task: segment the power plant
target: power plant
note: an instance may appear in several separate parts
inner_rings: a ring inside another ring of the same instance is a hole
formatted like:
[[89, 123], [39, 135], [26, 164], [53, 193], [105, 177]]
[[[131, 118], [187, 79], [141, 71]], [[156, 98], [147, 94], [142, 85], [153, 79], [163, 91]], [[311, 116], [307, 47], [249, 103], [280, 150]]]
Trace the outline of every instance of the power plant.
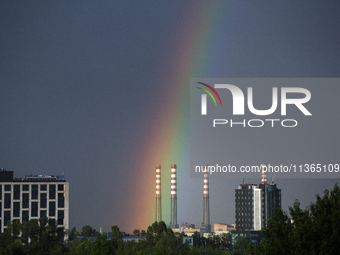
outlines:
[[[251, 238], [253, 242], [258, 242], [262, 239], [261, 230], [267, 219], [273, 217], [275, 208], [277, 207], [281, 208], [281, 190], [277, 188], [273, 181], [269, 185], [267, 182], [267, 163], [262, 163], [260, 168], [261, 176], [261, 182], [258, 184], [246, 184], [243, 177], [243, 183], [239, 185], [235, 192], [235, 230], [231, 231], [233, 238], [233, 242], [237, 239], [245, 237]], [[171, 167], [171, 189], [170, 193], [171, 203], [171, 217], [169, 227], [173, 229], [176, 232], [184, 232], [191, 235], [194, 231], [199, 231], [201, 235], [208, 235], [204, 233], [211, 233], [210, 212], [209, 179], [209, 173], [208, 166], [204, 164], [203, 177], [203, 220], [201, 226], [198, 228], [194, 228], [194, 225], [186, 223], [181, 225], [181, 230], [179, 227], [177, 213], [177, 167], [174, 163]], [[157, 222], [162, 221], [161, 204], [161, 165], [156, 165], [156, 212], [155, 217]]]
[[156, 206], [155, 221], [159, 222], [162, 220], [161, 207], [161, 165], [157, 165], [156, 168]]

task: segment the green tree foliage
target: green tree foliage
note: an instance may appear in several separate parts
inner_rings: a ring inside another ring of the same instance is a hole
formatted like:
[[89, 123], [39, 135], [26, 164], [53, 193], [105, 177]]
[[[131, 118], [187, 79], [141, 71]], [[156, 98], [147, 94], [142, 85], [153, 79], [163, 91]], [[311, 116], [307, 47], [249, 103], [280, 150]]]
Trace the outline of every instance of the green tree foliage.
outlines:
[[60, 238], [60, 233], [63, 237], [66, 231], [62, 230], [58, 230], [54, 224], [50, 224], [50, 223], [46, 217], [36, 220], [24, 221], [21, 225], [19, 221], [8, 222], [7, 227], [7, 232], [1, 233], [0, 236], [0, 254], [42, 254], [46, 255], [51, 254], [63, 254], [67, 251], [67, 247], [65, 246], [63, 242]]
[[106, 232], [102, 234], [97, 232], [95, 237], [88, 239], [86, 239], [80, 240], [76, 238], [72, 241], [72, 246], [71, 244], [69, 254], [80, 255], [87, 254], [92, 255], [96, 255], [115, 254], [114, 249], [110, 240], [108, 240]]
[[273, 218], [269, 220], [266, 227], [264, 227], [263, 232], [266, 237], [261, 243], [250, 248], [252, 254], [328, 254], [340, 254], [340, 190], [337, 183], [332, 191], [325, 190], [323, 197], [316, 195], [316, 202], [313, 203], [304, 210], [300, 209], [300, 203], [296, 200], [293, 206], [289, 208], [291, 218], [288, 217], [287, 213], [277, 209]]
[[117, 227], [116, 225], [111, 227], [111, 242], [115, 250], [119, 250], [119, 247], [122, 247], [122, 243], [123, 243], [122, 239], [123, 237], [118, 226]]
[[238, 239], [233, 246], [233, 250], [235, 255], [238, 255], [249, 254], [248, 251], [248, 247], [250, 243], [251, 245], [251, 240], [247, 238], [241, 238], [243, 239]]
[[73, 227], [71, 231], [67, 230], [67, 233], [69, 240], [73, 240], [75, 237], [80, 236], [80, 234], [77, 230], [76, 227]]
[[[144, 255], [156, 255], [160, 254], [169, 255], [180, 255], [191, 254], [198, 255], [203, 254], [216, 255], [229, 254], [224, 248], [222, 244], [222, 236], [217, 237], [213, 235], [209, 238], [214, 245], [210, 245], [206, 239], [195, 234], [201, 241], [202, 246], [190, 246], [188, 242], [183, 243], [183, 234], [175, 233], [162, 222], [156, 222], [149, 226], [145, 234], [145, 238], [138, 241], [123, 241], [123, 237], [118, 226], [111, 226], [112, 235], [109, 239], [106, 233], [96, 233], [96, 235], [91, 237], [82, 237], [82, 239], [75, 238], [79, 235], [75, 228], [68, 232], [69, 237], [74, 236], [70, 243], [63, 243], [60, 238], [66, 232], [62, 229], [58, 229], [54, 220], [49, 220], [45, 217], [38, 220], [31, 220], [22, 224], [19, 222], [8, 222], [7, 227], [8, 231], [0, 234], [0, 255], [5, 254], [36, 254], [57, 255], [61, 254], [72, 255], [111, 255], [115, 254], [128, 255], [133, 255], [137, 254]], [[83, 234], [91, 233], [91, 228], [93, 236], [93, 229], [86, 225], [82, 230]]]
[[94, 229], [92, 229], [92, 227], [88, 225], [82, 227], [81, 236], [92, 237], [92, 236], [96, 236], [96, 230]]
[[133, 235], [136, 236], [140, 236], [140, 234], [141, 234], [139, 229], [135, 229], [133, 232]]

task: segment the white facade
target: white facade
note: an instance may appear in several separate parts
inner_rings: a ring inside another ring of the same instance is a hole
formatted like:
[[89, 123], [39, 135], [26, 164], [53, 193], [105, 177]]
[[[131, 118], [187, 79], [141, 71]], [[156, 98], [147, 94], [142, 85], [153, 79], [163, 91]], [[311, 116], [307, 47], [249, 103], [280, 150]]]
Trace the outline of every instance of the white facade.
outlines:
[[47, 217], [55, 220], [59, 227], [64, 227], [65, 229], [69, 229], [69, 183], [64, 181], [15, 181], [13, 182], [0, 182], [0, 192], [1, 190], [0, 199], [0, 229], [2, 233], [7, 227], [7, 220], [13, 221], [17, 220], [21, 222], [33, 219], [38, 219], [41, 217]]
[[254, 216], [254, 230], [261, 230], [261, 194], [261, 189], [255, 188], [254, 190], [253, 188], [254, 194], [254, 200], [253, 198], [254, 203], [253, 207], [254, 211], [253, 210]]

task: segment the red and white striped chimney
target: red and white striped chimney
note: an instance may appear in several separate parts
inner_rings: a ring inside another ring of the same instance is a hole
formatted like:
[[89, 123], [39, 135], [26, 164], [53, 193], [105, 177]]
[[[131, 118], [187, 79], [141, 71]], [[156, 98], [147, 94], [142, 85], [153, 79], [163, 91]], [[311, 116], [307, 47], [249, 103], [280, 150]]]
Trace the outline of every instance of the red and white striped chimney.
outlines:
[[156, 168], [156, 210], [155, 219], [157, 222], [161, 221], [162, 216], [161, 215], [161, 165], [157, 165]]
[[262, 184], [266, 184], [267, 182], [267, 165], [266, 163], [262, 163], [261, 166], [262, 173], [261, 174], [261, 182]]
[[171, 220], [170, 224], [173, 225], [177, 225], [177, 178], [176, 174], [177, 168], [175, 164], [173, 165], [171, 165]]
[[[204, 174], [204, 185], [203, 196], [204, 198], [208, 198], [209, 196], [209, 183], [208, 174], [206, 171]], [[204, 165], [205, 169], [207, 168], [206, 164], [205, 167]]]
[[207, 165], [204, 166], [206, 172], [204, 172], [203, 189], [203, 224], [207, 225], [207, 227], [210, 223], [210, 218], [209, 201], [209, 181], [207, 169]]

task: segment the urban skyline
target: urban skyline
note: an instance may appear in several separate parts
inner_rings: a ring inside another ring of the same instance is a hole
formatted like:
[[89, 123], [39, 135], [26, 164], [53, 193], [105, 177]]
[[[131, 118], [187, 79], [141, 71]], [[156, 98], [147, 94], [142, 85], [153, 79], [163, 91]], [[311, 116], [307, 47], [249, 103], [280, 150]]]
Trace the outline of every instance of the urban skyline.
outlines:
[[[25, 178], [13, 178], [13, 171], [8, 171], [1, 167], [0, 172], [0, 188], [2, 196], [0, 198], [3, 201], [1, 209], [1, 229], [5, 229], [7, 220], [15, 221], [17, 220], [21, 221], [45, 217], [58, 220], [58, 225], [62, 225], [69, 230], [69, 183], [65, 182], [64, 175], [55, 176], [51, 175], [26, 175]], [[267, 164], [262, 163], [259, 181], [262, 181], [257, 188], [257, 184], [245, 183], [245, 178], [235, 191], [235, 222], [221, 223], [224, 224], [233, 224], [238, 231], [260, 231], [263, 224], [266, 219], [273, 216], [275, 207], [281, 208], [281, 190], [277, 189], [273, 179], [267, 188]], [[215, 231], [211, 228], [210, 219], [209, 192], [209, 166], [205, 165], [202, 173], [203, 185], [203, 201], [202, 205], [203, 211], [203, 219], [201, 224], [194, 224], [183, 221], [177, 223], [177, 188], [176, 165], [172, 164], [170, 173], [171, 179], [171, 189], [165, 193], [170, 194], [171, 212], [171, 217], [168, 226], [173, 229], [180, 229], [184, 222], [196, 229], [200, 229], [200, 233], [209, 233]], [[162, 218], [161, 213], [162, 204], [161, 199], [161, 165], [156, 165], [156, 186], [155, 221], [162, 221], [167, 222], [167, 220]], [[245, 210], [249, 215], [240, 217], [241, 209], [243, 214], [243, 197], [250, 200], [246, 202], [253, 204], [248, 208], [253, 208], [251, 217], [251, 211]], [[243, 190], [244, 192], [254, 192], [249, 195], [243, 195]], [[63, 210], [62, 218], [60, 218], [60, 212], [56, 209]], [[54, 203], [54, 213], [51, 209], [51, 203]], [[270, 203], [267, 208], [267, 201], [271, 201]], [[33, 204], [37, 204], [35, 211]], [[59, 195], [63, 195], [61, 201]], [[42, 195], [46, 195], [43, 200]], [[222, 224], [215, 222], [212, 224]], [[244, 228], [243, 223], [247, 223]], [[54, 194], [58, 191], [58, 195]], [[275, 195], [271, 195], [274, 191]], [[265, 205], [262, 201], [266, 201]], [[8, 216], [5, 212], [9, 212]], [[18, 204], [17, 209], [15, 204]]]

